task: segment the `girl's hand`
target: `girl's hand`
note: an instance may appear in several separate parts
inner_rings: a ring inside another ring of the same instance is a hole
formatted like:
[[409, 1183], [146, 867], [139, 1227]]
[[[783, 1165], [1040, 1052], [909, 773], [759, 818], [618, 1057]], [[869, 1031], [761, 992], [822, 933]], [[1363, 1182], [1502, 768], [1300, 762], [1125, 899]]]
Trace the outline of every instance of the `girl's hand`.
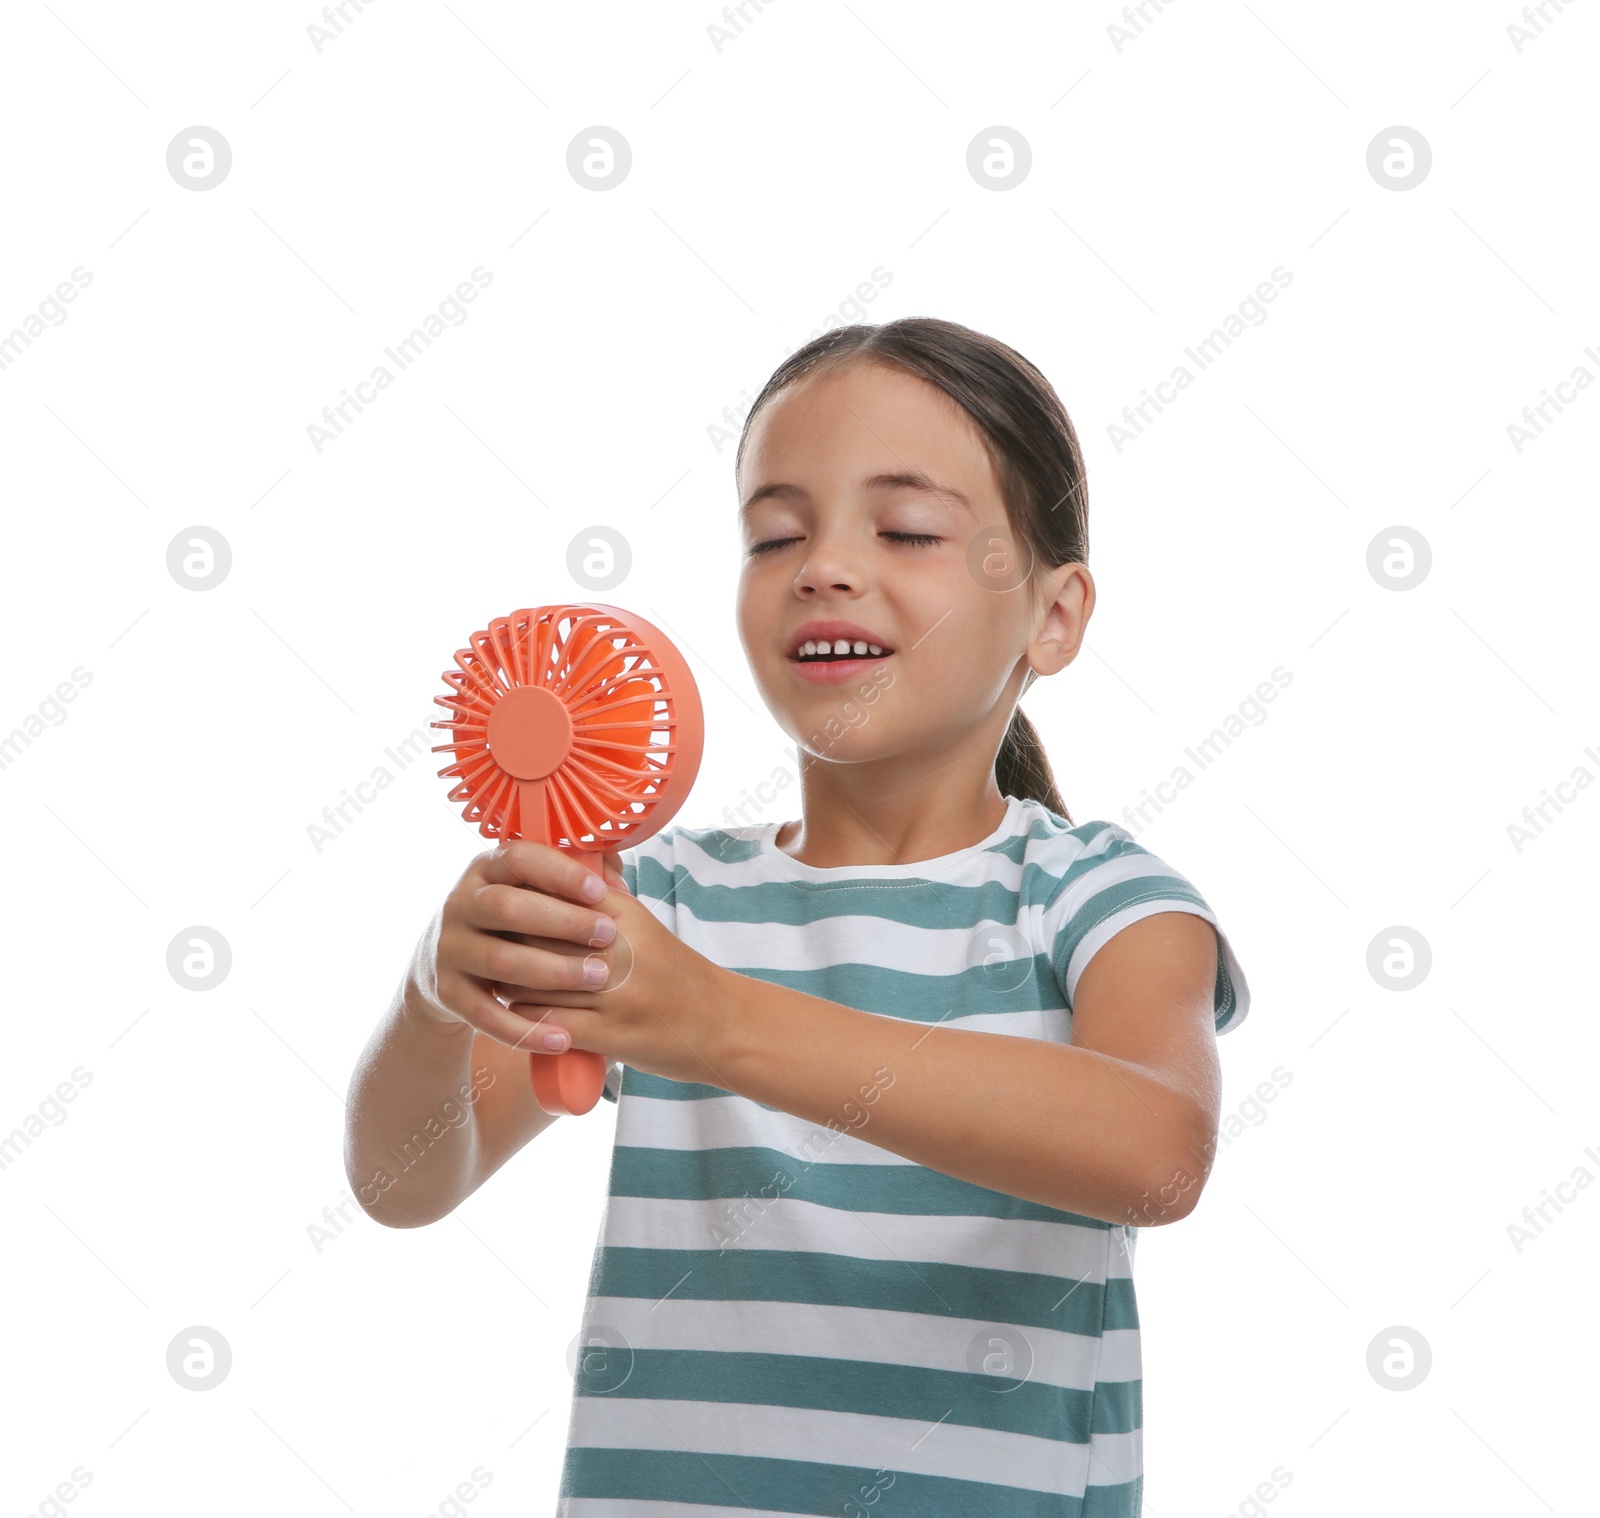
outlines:
[[598, 989], [518, 992], [510, 1012], [537, 1021], [541, 1035], [563, 1029], [570, 1035], [570, 1047], [595, 1051], [623, 1064], [674, 1080], [728, 1088], [718, 1069], [727, 1018], [726, 982], [731, 974], [681, 941], [644, 905], [628, 894], [620, 878], [607, 873], [613, 889], [599, 909], [616, 920], [616, 942], [588, 955], [606, 962], [608, 977]]
[[[600, 878], [569, 850], [524, 840], [511, 840], [474, 858], [453, 888], [418, 947], [410, 975], [422, 1014], [448, 1025], [465, 1024], [511, 1047], [544, 1052], [539, 1022], [507, 1009], [506, 1001], [556, 995], [583, 986], [583, 960], [596, 938], [614, 935], [615, 921], [582, 893], [585, 883]], [[611, 894], [627, 901], [619, 861], [609, 853], [604, 859]]]

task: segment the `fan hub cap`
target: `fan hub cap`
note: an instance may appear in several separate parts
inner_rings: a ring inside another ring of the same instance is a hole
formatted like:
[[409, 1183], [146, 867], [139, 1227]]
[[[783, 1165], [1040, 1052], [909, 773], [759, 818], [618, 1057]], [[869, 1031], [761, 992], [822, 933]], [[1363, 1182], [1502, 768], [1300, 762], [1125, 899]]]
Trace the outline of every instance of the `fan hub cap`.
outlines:
[[571, 749], [573, 738], [572, 722], [564, 702], [550, 691], [538, 686], [515, 686], [499, 698], [489, 715], [486, 738], [493, 758], [500, 768], [519, 780], [543, 779], [561, 767]]

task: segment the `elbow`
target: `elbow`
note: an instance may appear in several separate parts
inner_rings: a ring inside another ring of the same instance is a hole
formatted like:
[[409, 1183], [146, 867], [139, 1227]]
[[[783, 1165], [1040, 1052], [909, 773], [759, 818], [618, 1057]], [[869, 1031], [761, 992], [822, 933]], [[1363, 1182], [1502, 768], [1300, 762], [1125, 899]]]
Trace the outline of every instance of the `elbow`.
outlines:
[[392, 1179], [386, 1171], [380, 1170], [370, 1177], [358, 1176], [347, 1166], [346, 1177], [349, 1190], [361, 1212], [370, 1220], [387, 1228], [407, 1229], [425, 1226], [436, 1219], [435, 1215], [420, 1215], [405, 1209], [398, 1198], [391, 1193]]
[[394, 1199], [375, 1192], [373, 1186], [365, 1185], [355, 1191], [359, 1208], [372, 1221], [386, 1228], [401, 1230], [425, 1227], [448, 1214], [434, 1210], [423, 1211], [407, 1210]]
[[1180, 1221], [1190, 1215], [1196, 1206], [1211, 1171], [1216, 1145], [1216, 1125], [1207, 1117], [1198, 1117], [1177, 1139], [1160, 1146], [1160, 1159], [1129, 1212], [1129, 1221], [1136, 1227], [1160, 1226]]

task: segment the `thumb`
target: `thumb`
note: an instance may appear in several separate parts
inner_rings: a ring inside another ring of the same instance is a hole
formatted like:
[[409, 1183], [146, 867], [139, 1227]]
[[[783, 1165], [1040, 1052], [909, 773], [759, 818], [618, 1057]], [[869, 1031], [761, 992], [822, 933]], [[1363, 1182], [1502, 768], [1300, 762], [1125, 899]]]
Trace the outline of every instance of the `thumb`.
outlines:
[[621, 863], [614, 851], [606, 850], [602, 860], [604, 877], [608, 886], [624, 894], [629, 894], [625, 882]]

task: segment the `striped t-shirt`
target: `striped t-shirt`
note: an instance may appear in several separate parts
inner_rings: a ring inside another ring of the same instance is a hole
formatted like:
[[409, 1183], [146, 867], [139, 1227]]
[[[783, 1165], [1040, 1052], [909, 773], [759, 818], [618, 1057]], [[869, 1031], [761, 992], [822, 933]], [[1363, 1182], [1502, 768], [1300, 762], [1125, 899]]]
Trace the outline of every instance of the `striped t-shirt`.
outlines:
[[[1143, 1481], [1140, 1335], [1131, 1271], [1135, 1231], [961, 1181], [871, 1144], [866, 1102], [826, 1127], [709, 1085], [676, 1082], [629, 1068], [612, 1072], [605, 1094], [618, 1104], [607, 1200], [588, 1287], [558, 1511], [565, 1518], [671, 1518], [832, 1514], [842, 1518], [1115, 1518], [1139, 1513]], [[1008, 796], [1004, 822], [982, 843], [907, 866], [809, 867], [776, 847], [777, 822], [729, 829], [669, 828], [622, 854], [626, 887], [682, 940], [721, 966], [864, 1010], [919, 1023], [1070, 1042], [1073, 990], [1094, 952], [1124, 926], [1153, 913], [1180, 909], [1218, 924], [1193, 885], [1111, 822], [1072, 824], [1037, 802]], [[1213, 1013], [1219, 1034], [1245, 1019], [1249, 989], [1221, 928]]]

